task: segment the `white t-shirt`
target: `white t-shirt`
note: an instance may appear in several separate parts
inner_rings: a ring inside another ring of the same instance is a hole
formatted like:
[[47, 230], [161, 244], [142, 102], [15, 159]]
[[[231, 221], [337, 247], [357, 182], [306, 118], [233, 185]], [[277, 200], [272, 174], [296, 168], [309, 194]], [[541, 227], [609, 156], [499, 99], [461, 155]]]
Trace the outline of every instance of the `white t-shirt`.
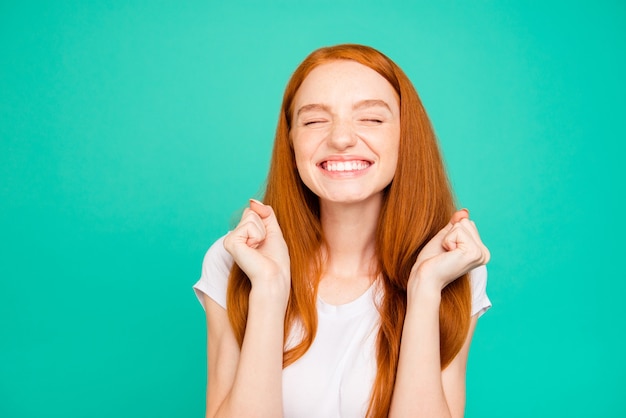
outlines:
[[[378, 288], [375, 283], [362, 295], [352, 302], [337, 306], [326, 303], [317, 297], [318, 329], [311, 348], [299, 359], [283, 370], [283, 410], [285, 418], [351, 418], [364, 417], [370, 400], [371, 390], [376, 374], [376, 344], [379, 316], [375, 302]], [[203, 303], [202, 293], [206, 294], [221, 306], [226, 308], [226, 295], [229, 273], [234, 260], [223, 246], [223, 236], [211, 246], [204, 258], [201, 279], [193, 286], [198, 298]], [[486, 293], [487, 269], [483, 266], [473, 270], [470, 275], [472, 291], [472, 315], [482, 315], [491, 305]]]

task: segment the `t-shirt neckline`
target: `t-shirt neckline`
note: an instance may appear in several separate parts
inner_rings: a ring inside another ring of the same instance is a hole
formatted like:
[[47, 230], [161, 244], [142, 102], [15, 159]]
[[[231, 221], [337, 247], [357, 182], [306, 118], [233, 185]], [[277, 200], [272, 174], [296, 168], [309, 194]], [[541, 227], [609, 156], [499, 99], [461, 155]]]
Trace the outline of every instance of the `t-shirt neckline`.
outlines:
[[377, 281], [375, 281], [367, 288], [368, 289], [355, 299], [346, 303], [338, 305], [334, 305], [326, 302], [318, 295], [317, 300], [318, 313], [334, 315], [343, 315], [363, 312], [369, 308], [375, 307], [373, 295]]

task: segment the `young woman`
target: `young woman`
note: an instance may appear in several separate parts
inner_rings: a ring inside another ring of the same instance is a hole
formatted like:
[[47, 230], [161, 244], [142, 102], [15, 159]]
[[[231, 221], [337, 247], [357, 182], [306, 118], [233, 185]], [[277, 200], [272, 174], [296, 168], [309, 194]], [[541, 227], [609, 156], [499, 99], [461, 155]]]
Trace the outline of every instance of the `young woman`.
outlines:
[[207, 417], [462, 417], [465, 404], [465, 371], [471, 339], [478, 317], [491, 305], [485, 293], [488, 253], [467, 210], [456, 210], [435, 135], [414, 87], [399, 67], [380, 52], [362, 45], [339, 45], [314, 51], [297, 68], [285, 90], [263, 204], [252, 199], [236, 228], [213, 245], [204, 259], [202, 277], [194, 287], [205, 309], [208, 327], [208, 358]]

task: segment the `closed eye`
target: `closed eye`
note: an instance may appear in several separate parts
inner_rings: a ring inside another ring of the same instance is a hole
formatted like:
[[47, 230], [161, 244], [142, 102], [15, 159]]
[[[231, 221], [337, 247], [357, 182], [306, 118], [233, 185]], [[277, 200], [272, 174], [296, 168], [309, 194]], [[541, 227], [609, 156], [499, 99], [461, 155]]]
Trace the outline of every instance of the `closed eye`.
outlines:
[[383, 120], [382, 119], [374, 118], [364, 118], [360, 120], [368, 124], [382, 124], [383, 122]]
[[312, 121], [307, 121], [302, 124], [305, 126], [313, 126], [317, 124], [320, 124], [326, 122], [325, 120], [310, 120]]

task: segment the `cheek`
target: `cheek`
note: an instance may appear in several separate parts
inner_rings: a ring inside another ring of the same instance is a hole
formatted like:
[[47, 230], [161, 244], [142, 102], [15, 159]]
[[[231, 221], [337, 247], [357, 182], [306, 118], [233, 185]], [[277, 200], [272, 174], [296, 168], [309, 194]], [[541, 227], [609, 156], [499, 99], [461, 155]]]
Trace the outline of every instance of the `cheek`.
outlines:
[[306, 159], [300, 159], [296, 157], [295, 163], [297, 172], [300, 179], [305, 186], [310, 190], [315, 190], [315, 184], [313, 171], [315, 167], [309, 163], [308, 163]]
[[300, 169], [305, 157], [304, 157], [306, 153], [301, 144], [294, 142], [293, 146], [293, 150], [296, 164], [299, 170]]
[[306, 166], [304, 162], [296, 155], [296, 159], [295, 162], [296, 168], [301, 179], [302, 178], [306, 178], [307, 176]]
[[399, 137], [399, 133], [395, 134], [397, 135], [392, 136], [393, 140], [389, 141], [387, 146], [385, 152], [388, 157], [389, 164], [387, 169], [391, 172], [391, 176], [394, 175], [397, 167], [399, 156], [399, 145], [400, 141]]
[[299, 169], [307, 163], [311, 163], [316, 149], [315, 144], [314, 138], [309, 138], [305, 136], [301, 135], [294, 135], [292, 141], [295, 159]]
[[304, 143], [301, 139], [293, 143], [294, 148], [294, 152], [295, 162], [296, 168], [300, 176], [303, 180], [309, 177], [308, 173], [309, 173], [312, 167], [313, 162], [312, 158], [312, 154], [313, 150], [309, 149], [308, 147], [304, 146], [305, 142]]

